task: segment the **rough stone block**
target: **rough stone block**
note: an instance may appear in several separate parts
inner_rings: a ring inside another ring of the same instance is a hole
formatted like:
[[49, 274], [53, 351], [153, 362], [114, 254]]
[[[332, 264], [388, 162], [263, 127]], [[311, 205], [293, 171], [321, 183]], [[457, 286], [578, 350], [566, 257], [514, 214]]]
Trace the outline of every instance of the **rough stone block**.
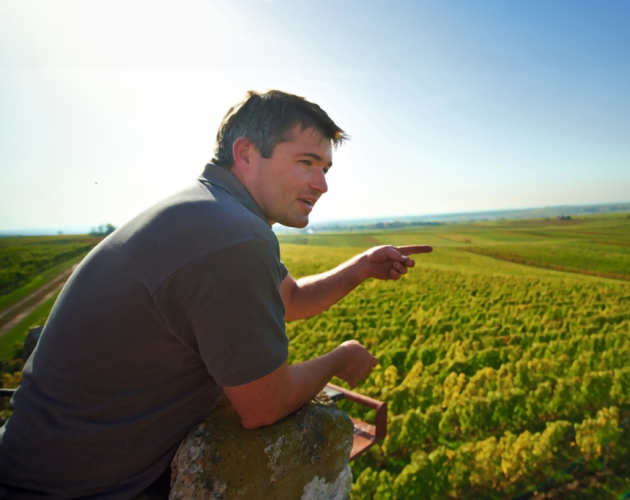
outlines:
[[353, 425], [348, 416], [336, 407], [335, 402], [318, 399], [273, 425], [252, 430], [242, 428], [238, 416], [224, 396], [213, 412], [190, 432], [180, 446], [172, 463], [173, 472], [170, 499], [230, 500], [235, 499], [261, 500], [276, 499], [342, 500], [348, 498], [352, 480], [349, 464], [349, 456], [353, 440]]

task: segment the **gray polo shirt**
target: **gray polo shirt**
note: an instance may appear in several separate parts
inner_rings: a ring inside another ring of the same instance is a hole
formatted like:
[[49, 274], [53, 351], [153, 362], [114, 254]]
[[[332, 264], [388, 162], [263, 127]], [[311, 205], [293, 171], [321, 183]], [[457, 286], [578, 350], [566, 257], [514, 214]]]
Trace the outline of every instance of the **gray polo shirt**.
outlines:
[[39, 344], [25, 368], [23, 384], [13, 398], [15, 412], [0, 433], [0, 483], [48, 492], [56, 496], [107, 499], [128, 498], [148, 487], [168, 466], [180, 442], [194, 424], [213, 409], [224, 387], [245, 384], [269, 374], [287, 359], [287, 340], [284, 328], [284, 308], [279, 288], [287, 272], [280, 261], [278, 241], [250, 194], [230, 172], [210, 164], [192, 187], [157, 204], [111, 234], [84, 259], [64, 288], [47, 321]]

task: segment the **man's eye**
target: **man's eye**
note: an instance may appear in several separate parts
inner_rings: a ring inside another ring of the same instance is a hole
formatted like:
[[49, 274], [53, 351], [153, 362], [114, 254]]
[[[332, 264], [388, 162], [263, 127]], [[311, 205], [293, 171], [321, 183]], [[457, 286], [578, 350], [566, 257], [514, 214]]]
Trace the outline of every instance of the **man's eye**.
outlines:
[[323, 171], [325, 175], [329, 172], [329, 169], [325, 168]]
[[300, 160], [300, 162], [307, 166], [311, 166], [312, 164], [313, 163], [309, 160]]

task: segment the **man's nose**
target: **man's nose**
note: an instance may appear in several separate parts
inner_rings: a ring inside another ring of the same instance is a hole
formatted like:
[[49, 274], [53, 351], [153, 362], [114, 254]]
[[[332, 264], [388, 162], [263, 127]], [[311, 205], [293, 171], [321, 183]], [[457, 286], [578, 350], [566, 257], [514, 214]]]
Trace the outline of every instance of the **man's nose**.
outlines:
[[326, 193], [328, 190], [328, 188], [325, 176], [324, 170], [319, 168], [314, 171], [313, 176], [310, 183], [309, 182], [309, 187], [316, 190], [322, 194]]

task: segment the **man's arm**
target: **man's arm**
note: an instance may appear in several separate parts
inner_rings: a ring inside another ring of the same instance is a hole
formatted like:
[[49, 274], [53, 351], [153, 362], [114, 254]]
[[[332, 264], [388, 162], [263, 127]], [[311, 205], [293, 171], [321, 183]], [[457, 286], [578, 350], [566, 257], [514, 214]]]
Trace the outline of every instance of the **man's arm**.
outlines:
[[327, 354], [299, 364], [289, 366], [286, 362], [268, 375], [249, 383], [231, 387], [224, 387], [224, 391], [240, 418], [243, 427], [251, 429], [271, 424], [277, 421], [300, 408], [315, 397], [333, 376], [337, 376], [350, 384], [354, 388], [357, 380], [365, 378], [379, 361], [355, 340], [345, 342]]
[[414, 260], [410, 259], [409, 255], [420, 253], [430, 253], [433, 247], [420, 245], [398, 247], [390, 246], [376, 247], [356, 256], [332, 270], [318, 275], [301, 278], [296, 281], [288, 274], [282, 282], [280, 289], [286, 312], [285, 320], [295, 320], [313, 316], [320, 313], [339, 301], [368, 278], [374, 278], [384, 280], [398, 280], [411, 267], [415, 265]]

